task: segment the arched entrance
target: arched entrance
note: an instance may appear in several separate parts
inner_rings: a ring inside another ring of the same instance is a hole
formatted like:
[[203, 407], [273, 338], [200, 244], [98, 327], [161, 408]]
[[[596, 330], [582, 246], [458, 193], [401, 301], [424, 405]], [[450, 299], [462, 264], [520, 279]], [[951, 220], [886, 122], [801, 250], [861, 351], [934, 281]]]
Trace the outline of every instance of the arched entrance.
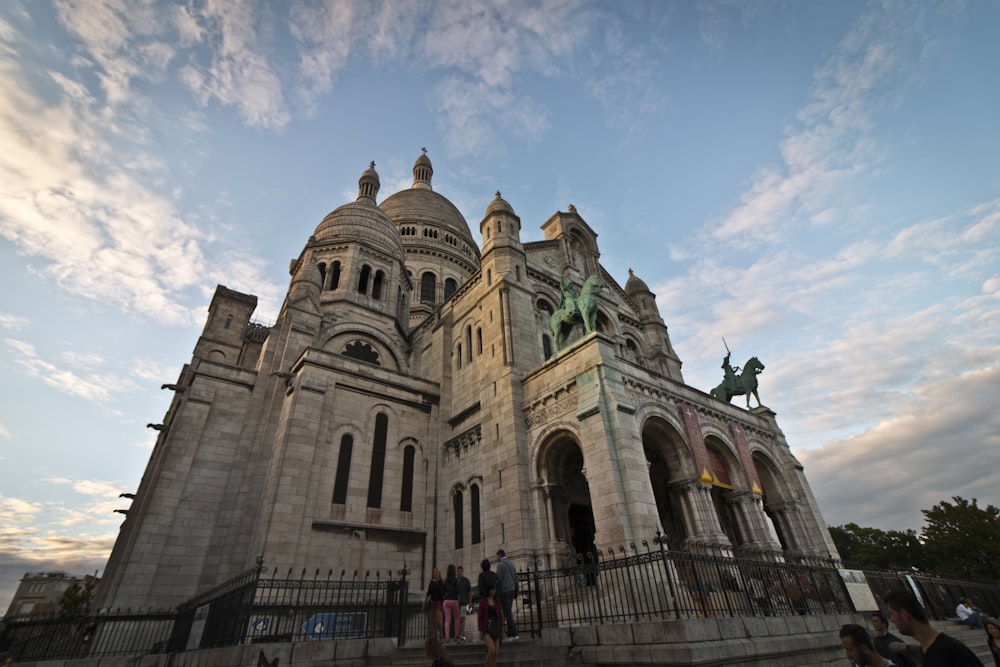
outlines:
[[550, 541], [557, 543], [562, 554], [583, 558], [595, 550], [596, 528], [589, 486], [585, 474], [583, 453], [574, 435], [568, 432], [559, 432], [542, 448], [539, 460], [539, 474], [542, 480], [548, 507], [548, 528]]
[[686, 451], [684, 441], [671, 424], [659, 418], [651, 418], [644, 423], [642, 431], [642, 443], [649, 470], [649, 476], [661, 526], [669, 539], [678, 543], [688, 538], [689, 534], [682, 512], [682, 502], [675, 494], [673, 487], [685, 481], [687, 468], [681, 453]]
[[779, 475], [771, 461], [766, 457], [755, 452], [752, 457], [760, 479], [763, 495], [763, 509], [768, 521], [768, 526], [776, 540], [785, 552], [796, 548], [796, 542], [791, 532], [790, 524], [786, 515], [786, 501]]

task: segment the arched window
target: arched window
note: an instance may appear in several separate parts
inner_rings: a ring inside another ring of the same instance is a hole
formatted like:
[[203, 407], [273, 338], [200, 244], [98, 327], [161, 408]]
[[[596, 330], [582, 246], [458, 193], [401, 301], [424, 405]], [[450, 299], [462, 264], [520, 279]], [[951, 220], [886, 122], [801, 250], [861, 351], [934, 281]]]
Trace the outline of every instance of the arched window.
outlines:
[[346, 502], [351, 461], [353, 445], [353, 439], [351, 435], [344, 434], [341, 440], [336, 473], [332, 502], [339, 504], [345, 504]]
[[457, 369], [461, 369], [463, 364], [462, 343], [458, 343], [456, 350], [456, 357]]
[[477, 483], [470, 486], [471, 532], [471, 544], [479, 544], [481, 540], [480, 507], [480, 491]]
[[430, 272], [426, 272], [421, 276], [420, 299], [421, 302], [431, 303], [435, 303], [436, 282], [436, 278], [434, 274]]
[[415, 446], [409, 445], [404, 448], [402, 485], [400, 505], [400, 511], [407, 512], [412, 511], [413, 478], [414, 474]]
[[369, 484], [367, 508], [381, 508], [381, 503], [384, 471], [388, 417], [381, 413], [376, 416]]
[[332, 265], [331, 271], [330, 290], [336, 290], [339, 286], [339, 282], [341, 271], [341, 265], [340, 261], [334, 261]]
[[464, 546], [463, 523], [463, 495], [461, 490], [456, 489], [454, 493], [453, 500], [455, 524], [455, 548], [460, 550]]
[[457, 282], [451, 278], [446, 278], [444, 285], [444, 299], [447, 300], [457, 289]]
[[358, 287], [358, 292], [362, 294], [366, 294], [368, 290], [368, 285], [371, 269], [368, 265], [364, 265], [359, 276]]
[[548, 360], [552, 355], [552, 343], [550, 338], [547, 334], [543, 334], [542, 338], [543, 350], [543, 359]]
[[476, 331], [477, 339], [477, 354], [482, 356], [483, 348], [483, 336], [481, 328], [477, 327]]
[[473, 356], [472, 335], [472, 330], [471, 325], [466, 327], [466, 332], [467, 360], [471, 364]]
[[372, 298], [375, 300], [381, 300], [384, 280], [384, 273], [382, 270], [378, 270], [375, 275], [372, 288]]
[[321, 277], [321, 289], [325, 289], [327, 272], [327, 268], [326, 264], [321, 262], [322, 263], [318, 263], [318, 267]]

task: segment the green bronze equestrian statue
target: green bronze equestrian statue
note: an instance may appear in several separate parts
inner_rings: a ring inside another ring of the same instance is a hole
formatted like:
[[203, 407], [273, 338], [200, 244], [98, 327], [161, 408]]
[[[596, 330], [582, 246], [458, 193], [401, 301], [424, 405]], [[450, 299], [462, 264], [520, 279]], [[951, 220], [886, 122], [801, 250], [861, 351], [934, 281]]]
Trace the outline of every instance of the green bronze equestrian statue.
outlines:
[[750, 398], [751, 394], [755, 397], [758, 403], [758, 407], [762, 407], [757, 390], [758, 384], [757, 375], [763, 371], [765, 366], [756, 356], [752, 357], [745, 363], [742, 373], [738, 373], [739, 367], [732, 367], [729, 362], [731, 353], [727, 352], [722, 365], [725, 374], [723, 383], [710, 391], [711, 395], [715, 398], [728, 402], [736, 395], [746, 395], [748, 410], [750, 406]]
[[572, 286], [566, 278], [566, 269], [564, 268], [561, 279], [562, 302], [559, 307], [549, 320], [549, 327], [554, 339], [555, 352], [559, 352], [564, 346], [567, 338], [575, 325], [579, 323], [583, 323], [585, 335], [592, 333], [595, 329], [598, 306], [596, 293], [608, 286], [599, 273], [594, 274], [587, 278], [578, 296], [573, 293]]

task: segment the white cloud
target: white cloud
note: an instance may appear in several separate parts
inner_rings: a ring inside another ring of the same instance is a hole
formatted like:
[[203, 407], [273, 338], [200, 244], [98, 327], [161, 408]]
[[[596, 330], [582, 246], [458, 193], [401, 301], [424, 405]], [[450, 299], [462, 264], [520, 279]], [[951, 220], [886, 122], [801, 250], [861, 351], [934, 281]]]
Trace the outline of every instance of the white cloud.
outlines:
[[30, 320], [27, 318], [7, 313], [0, 313], [0, 328], [12, 330], [18, 330], [30, 324]]
[[714, 232], [715, 237], [733, 243], [774, 243], [795, 227], [851, 223], [856, 201], [844, 193], [861, 190], [861, 177], [882, 159], [871, 129], [876, 114], [893, 103], [898, 90], [905, 87], [899, 80], [914, 75], [914, 65], [925, 42], [916, 28], [923, 20], [919, 7], [881, 6], [861, 18], [839, 45], [834, 55], [816, 74], [811, 103], [802, 109], [781, 146], [782, 164], [763, 167], [754, 177], [735, 208], [726, 215]]
[[924, 521], [919, 511], [957, 495], [996, 505], [1000, 500], [1000, 413], [995, 408], [996, 387], [1000, 385], [1000, 366], [994, 366], [914, 386], [915, 400], [908, 402], [900, 412], [856, 436], [827, 443], [819, 448], [798, 453], [828, 523], [838, 525], [850, 522], [887, 529], [920, 528]]
[[256, 3], [249, 0], [209, 0], [187, 15], [200, 26], [200, 31], [191, 30], [189, 22], [185, 24], [185, 38], [200, 37], [212, 50], [212, 62], [206, 66], [198, 64], [193, 53], [190, 62], [179, 71], [180, 79], [204, 106], [213, 98], [226, 105], [235, 107], [245, 123], [252, 127], [275, 130], [283, 128], [292, 118], [285, 106], [281, 79], [264, 54], [260, 53], [256, 30], [257, 16]]
[[4, 340], [8, 347], [19, 356], [14, 359], [29, 377], [39, 378], [45, 383], [63, 393], [106, 407], [114, 402], [115, 396], [134, 390], [135, 386], [131, 380], [121, 378], [113, 374], [102, 374], [90, 372], [79, 374], [60, 367], [41, 358], [33, 345], [27, 342], [9, 338]]

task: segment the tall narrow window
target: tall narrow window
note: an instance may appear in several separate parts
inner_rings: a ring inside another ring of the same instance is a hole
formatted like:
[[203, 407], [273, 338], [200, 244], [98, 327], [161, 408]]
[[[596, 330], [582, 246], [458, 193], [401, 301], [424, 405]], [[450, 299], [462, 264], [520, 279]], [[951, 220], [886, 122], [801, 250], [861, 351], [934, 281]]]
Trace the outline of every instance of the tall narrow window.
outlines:
[[370, 266], [366, 265], [363, 267], [359, 277], [358, 286], [358, 292], [362, 294], [366, 294], [368, 289], [368, 284], [371, 271]]
[[402, 487], [400, 506], [400, 511], [408, 512], [412, 511], [413, 478], [414, 472], [415, 447], [411, 445], [404, 448]]
[[477, 544], [481, 542], [480, 511], [480, 492], [478, 484], [473, 484], [470, 488], [471, 532], [471, 544]]
[[330, 287], [329, 289], [334, 290], [338, 289], [341, 270], [341, 265], [340, 261], [334, 261], [332, 265]]
[[455, 527], [455, 548], [460, 550], [464, 546], [463, 523], [463, 495], [460, 489], [456, 489], [453, 496]]
[[483, 348], [483, 338], [482, 329], [477, 327], [476, 333], [477, 337], [477, 354], [482, 356]]
[[384, 278], [384, 271], [378, 270], [375, 275], [372, 287], [372, 298], [375, 300], [381, 300]]
[[332, 503], [345, 504], [346, 502], [351, 461], [353, 445], [353, 439], [351, 435], [344, 435], [341, 440], [336, 473]]
[[460, 369], [462, 368], [463, 362], [462, 343], [458, 343], [456, 351], [456, 358], [457, 368]]
[[435, 299], [436, 283], [436, 278], [434, 274], [430, 272], [426, 272], [421, 276], [420, 297], [420, 302], [434, 303]]
[[452, 278], [446, 278], [444, 285], [444, 299], [446, 300], [456, 291], [457, 287], [457, 282]]
[[388, 419], [386, 415], [381, 413], [376, 416], [369, 484], [367, 508], [380, 508], [381, 504], [384, 470]]
[[472, 330], [471, 325], [466, 327], [466, 335], [467, 357], [467, 361], [471, 364], [473, 357]]
[[321, 262], [322, 263], [318, 263], [318, 267], [321, 277], [321, 289], [326, 289], [326, 284], [327, 268], [326, 264]]

